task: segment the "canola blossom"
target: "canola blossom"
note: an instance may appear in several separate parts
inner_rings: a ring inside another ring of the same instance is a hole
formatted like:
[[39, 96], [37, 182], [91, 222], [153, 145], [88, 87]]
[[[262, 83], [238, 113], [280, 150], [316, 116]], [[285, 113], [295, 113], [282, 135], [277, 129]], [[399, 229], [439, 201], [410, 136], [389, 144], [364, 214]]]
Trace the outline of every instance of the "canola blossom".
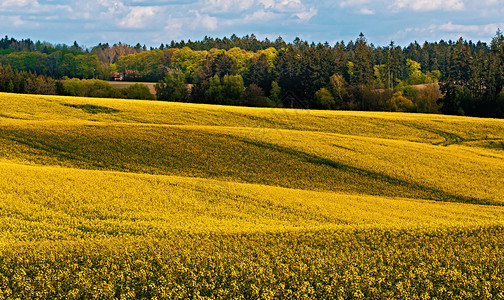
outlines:
[[503, 252], [504, 246], [504, 120], [419, 114], [298, 110], [254, 108], [127, 100], [8, 94], [0, 92], [0, 299], [181, 299], [194, 298], [223, 299], [325, 298], [344, 299], [381, 298], [443, 299], [450, 298], [504, 298]]

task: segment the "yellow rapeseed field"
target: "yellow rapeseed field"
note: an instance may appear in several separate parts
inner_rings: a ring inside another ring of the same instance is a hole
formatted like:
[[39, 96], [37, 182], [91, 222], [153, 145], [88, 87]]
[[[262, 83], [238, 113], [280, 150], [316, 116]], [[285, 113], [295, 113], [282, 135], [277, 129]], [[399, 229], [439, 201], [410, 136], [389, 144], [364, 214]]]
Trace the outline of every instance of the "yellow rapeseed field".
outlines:
[[226, 299], [323, 298], [330, 299], [393, 298], [429, 299], [466, 298], [504, 298], [504, 120], [421, 114], [298, 110], [236, 107], [145, 101], [9, 94], [0, 92], [0, 299], [184, 299], [191, 298]]

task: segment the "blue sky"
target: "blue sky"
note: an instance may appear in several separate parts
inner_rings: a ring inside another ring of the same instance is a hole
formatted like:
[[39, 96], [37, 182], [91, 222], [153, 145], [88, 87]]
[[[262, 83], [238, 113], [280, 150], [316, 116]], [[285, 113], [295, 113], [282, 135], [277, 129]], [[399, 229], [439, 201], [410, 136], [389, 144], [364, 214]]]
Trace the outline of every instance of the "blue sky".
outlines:
[[419, 42], [457, 39], [462, 35], [465, 39], [488, 41], [493, 37], [498, 28], [504, 29], [504, 0], [334, 0], [165, 0], [92, 0], [88, 1], [76, 0], [65, 1], [55, 0], [0, 0], [0, 34], [20, 38], [28, 38], [56, 43], [72, 44], [74, 40], [88, 47], [107, 42], [112, 44], [118, 42], [133, 44], [139, 42], [148, 46], [155, 46], [175, 40], [200, 40], [206, 35], [213, 37], [229, 36], [234, 33], [240, 36], [253, 33], [260, 39], [267, 38], [274, 40], [280, 35], [288, 42], [298, 36], [304, 40], [319, 42], [330, 42], [355, 40], [361, 31], [374, 45], [388, 45], [391, 40], [403, 46], [415, 40]]

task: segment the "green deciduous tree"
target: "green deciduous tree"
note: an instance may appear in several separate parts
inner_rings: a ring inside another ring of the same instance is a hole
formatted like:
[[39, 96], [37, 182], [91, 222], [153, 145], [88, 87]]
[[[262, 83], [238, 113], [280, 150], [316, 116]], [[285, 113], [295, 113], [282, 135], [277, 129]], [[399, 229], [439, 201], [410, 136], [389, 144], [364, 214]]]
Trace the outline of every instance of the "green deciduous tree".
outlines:
[[465, 110], [469, 111], [472, 103], [473, 98], [472, 100], [471, 92], [467, 86], [459, 86], [456, 91], [455, 96], [455, 105], [454, 110], [456, 110], [456, 114], [461, 115], [465, 115]]
[[136, 83], [122, 90], [123, 93], [125, 98], [130, 99], [154, 100], [155, 98], [153, 94], [152, 94], [147, 86], [143, 84]]
[[333, 74], [330, 79], [329, 84], [330, 91], [334, 97], [335, 101], [335, 107], [341, 107], [347, 95], [347, 90], [348, 84], [342, 75], [337, 74]]
[[322, 108], [327, 109], [331, 109], [335, 104], [335, 100], [333, 96], [330, 91], [325, 88], [320, 88], [315, 94], [315, 100], [317, 105]]
[[251, 84], [243, 91], [242, 96], [242, 101], [239, 103], [242, 105], [258, 107], [270, 107], [275, 106], [275, 103], [265, 96], [264, 92], [258, 85], [254, 84]]
[[222, 89], [221, 81], [219, 76], [218, 75], [214, 75], [214, 76], [210, 78], [208, 86], [208, 88], [205, 93], [205, 96], [207, 103], [218, 104], [222, 104], [224, 103], [224, 99]]
[[162, 78], [163, 68], [161, 68], [163, 51], [158, 49], [150, 51], [144, 51], [124, 56], [118, 58], [116, 64], [118, 71], [125, 74], [128, 80], [147, 81], [158, 81]]
[[417, 112], [428, 113], [439, 113], [439, 106], [437, 102], [442, 96], [439, 89], [439, 86], [436, 82], [431, 84], [427, 84], [425, 88], [419, 91], [418, 96], [415, 102], [417, 108]]
[[408, 68], [408, 81], [407, 79], [408, 84], [413, 85], [418, 85], [426, 83], [427, 77], [421, 70], [421, 64], [411, 59], [407, 59], [406, 64]]
[[223, 100], [222, 104], [231, 105], [237, 105], [239, 102], [242, 94], [245, 88], [243, 79], [241, 75], [226, 75], [221, 79]]
[[185, 76], [187, 81], [192, 83], [195, 79], [197, 71], [202, 68], [209, 55], [208, 51], [195, 51], [187, 47], [180, 49], [172, 50], [174, 49], [168, 49], [164, 51], [163, 58], [164, 63], [168, 68], [182, 71]]
[[238, 69], [236, 61], [230, 56], [223, 52], [219, 53], [217, 53], [214, 57], [213, 55], [212, 70], [213, 74], [217, 75], [222, 78], [225, 75], [233, 75], [237, 74]]
[[61, 93], [65, 95], [87, 97], [110, 98], [123, 98], [123, 94], [120, 88], [112, 85], [109, 83], [101, 80], [91, 79], [81, 79], [74, 78], [72, 79], [66, 79], [61, 82]]
[[155, 87], [157, 99], [167, 101], [187, 102], [189, 99], [189, 93], [185, 83], [185, 75], [180, 71], [171, 71], [166, 74], [164, 79], [156, 84]]
[[270, 94], [269, 98], [275, 105], [275, 107], [283, 107], [283, 105], [281, 99], [282, 90], [281, 88], [276, 81], [273, 81], [271, 84]]
[[387, 105], [390, 110], [396, 112], [411, 112], [415, 111], [416, 107], [414, 103], [409, 99], [403, 96], [403, 93], [400, 91], [393, 93], [392, 99], [391, 97], [387, 102]]

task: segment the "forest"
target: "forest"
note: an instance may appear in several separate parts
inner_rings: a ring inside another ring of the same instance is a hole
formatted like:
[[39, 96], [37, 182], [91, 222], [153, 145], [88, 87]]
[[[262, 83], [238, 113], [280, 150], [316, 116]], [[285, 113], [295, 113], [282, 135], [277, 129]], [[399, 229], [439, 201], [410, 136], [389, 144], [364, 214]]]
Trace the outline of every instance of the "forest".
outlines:
[[21, 93], [54, 94], [81, 96], [150, 99], [155, 98], [144, 85], [137, 84], [125, 89], [116, 88], [103, 80], [119, 79], [136, 82], [156, 82], [156, 96], [158, 100], [232, 105], [322, 109], [422, 112], [485, 117], [504, 117], [504, 35], [499, 30], [489, 43], [464, 40], [412, 43], [404, 48], [392, 42], [386, 46], [375, 46], [361, 33], [355, 41], [330, 43], [310, 43], [297, 38], [292, 42], [286, 42], [280, 37], [274, 41], [257, 39], [253, 34], [242, 37], [206, 38], [200, 41], [180, 41], [149, 48], [139, 43], [135, 46], [119, 43], [113, 45], [100, 44], [90, 49], [82, 48], [76, 41], [72, 46], [29, 40], [18, 40], [6, 36], [0, 40], [0, 91]]

